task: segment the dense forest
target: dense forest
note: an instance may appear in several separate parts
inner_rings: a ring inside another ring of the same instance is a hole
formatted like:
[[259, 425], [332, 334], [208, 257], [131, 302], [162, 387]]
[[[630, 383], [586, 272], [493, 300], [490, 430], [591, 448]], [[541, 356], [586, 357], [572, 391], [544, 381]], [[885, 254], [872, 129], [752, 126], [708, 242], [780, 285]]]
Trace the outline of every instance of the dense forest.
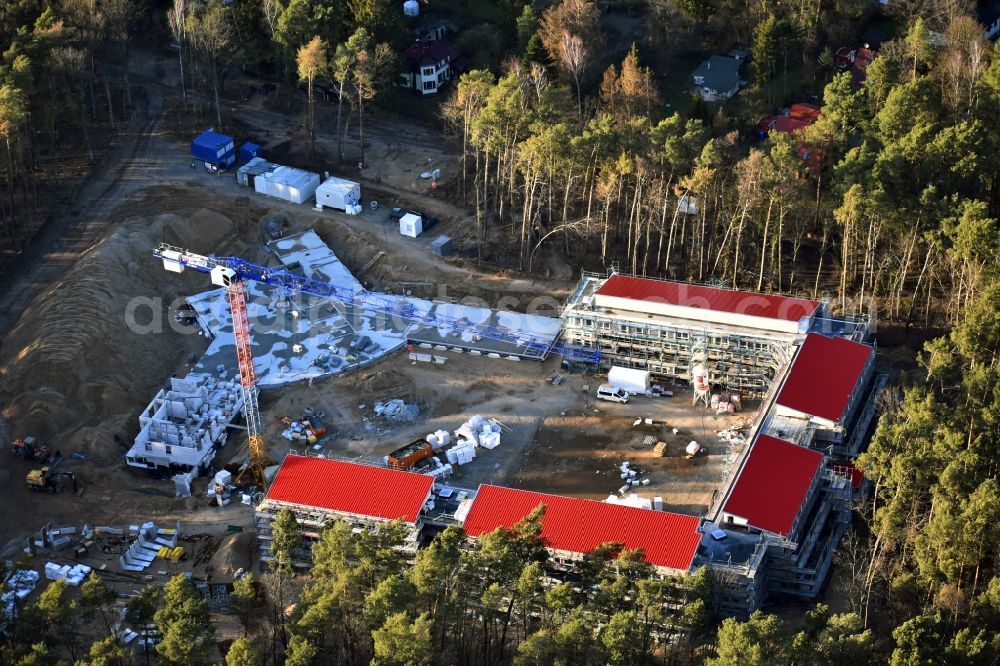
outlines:
[[[829, 82], [822, 89], [822, 117], [798, 138], [773, 131], [765, 141], [749, 140], [745, 118], [730, 117], [725, 106], [708, 116], [705, 103], [696, 104], [691, 115], [664, 114], [653, 72], [634, 47], [619, 65], [596, 72], [601, 34], [597, 6], [585, 0], [566, 0], [535, 18], [527, 9], [517, 26], [537, 26], [527, 41], [525, 55], [498, 75], [478, 70], [463, 76], [449, 110], [472, 164], [467, 186], [481, 219], [484, 252], [497, 244], [516, 243], [523, 268], [530, 268], [538, 243], [562, 241], [569, 256], [598, 267], [616, 259], [624, 271], [698, 281], [717, 280], [737, 287], [833, 295], [844, 309], [877, 308], [886, 319], [955, 317], [975, 296], [983, 266], [995, 258], [995, 219], [1000, 203], [995, 153], [1000, 132], [996, 111], [1000, 93], [1000, 51], [991, 50], [975, 20], [959, 13], [940, 26], [946, 45], [935, 48], [928, 24], [916, 16], [902, 37], [885, 43], [859, 88], [849, 72], [833, 73], [827, 48], [812, 56], [812, 66]], [[772, 85], [787, 58], [807, 57], [821, 23], [804, 13], [768, 14], [763, 3], [755, 15], [749, 76], [758, 91]], [[689, 196], [700, 204], [696, 213], [677, 204]], [[820, 156], [820, 163], [802, 161], [804, 152]], [[683, 6], [705, 7], [714, 4], [693, 2]]]
[[[555, 252], [575, 268], [600, 269], [615, 261], [626, 272], [830, 297], [842, 312], [877, 311], [882, 320], [949, 325], [951, 332], [925, 345], [918, 369], [904, 376], [897, 396], [888, 396], [871, 449], [858, 461], [875, 488], [841, 549], [831, 589], [846, 607], [814, 606], [802, 618], [758, 612], [746, 621], [717, 618], [710, 603], [713, 581], [706, 570], [678, 582], [655, 579], [639, 555], [608, 544], [590, 555], [577, 580], [549, 579], [536, 517], [466, 548], [460, 531], [446, 530], [408, 564], [398, 525], [359, 535], [340, 523], [324, 529], [308, 577], [290, 567], [302, 535], [285, 519], [269, 572], [239, 581], [232, 605], [247, 634], [229, 650], [229, 664], [675, 664], [993, 664], [1000, 658], [1000, 483], [1000, 392], [1000, 227], [1000, 47], [986, 41], [969, 0], [899, 0], [882, 17], [868, 0], [803, 0], [794, 4], [724, 0], [565, 0], [553, 2], [442, 0], [433, 9], [456, 15], [465, 30], [456, 40], [475, 64], [440, 102], [440, 127], [453, 138], [464, 167], [452, 197], [471, 211], [479, 261], [535, 271]], [[355, 160], [339, 142], [348, 125], [364, 133], [364, 114], [391, 94], [398, 47], [408, 41], [398, 3], [379, 0], [8, 0], [0, 4], [0, 248], [20, 247], [52, 212], [49, 192], [67, 190], [120, 136], [144, 120], [144, 89], [128, 67], [140, 44], [173, 44], [181, 89], [171, 104], [203, 109], [223, 126], [228, 72], [246, 70], [296, 91], [310, 134], [331, 133], [338, 139], [336, 159]], [[125, 648], [113, 636], [92, 641], [95, 626], [109, 633], [114, 595], [95, 577], [78, 594], [55, 582], [25, 609], [2, 648], [0, 663], [127, 664]], [[157, 627], [159, 663], [205, 664], [213, 636], [208, 605], [182, 577], [130, 600], [129, 622]], [[746, 88], [724, 106], [675, 92], [691, 85], [685, 52], [724, 53], [737, 45], [751, 48]], [[858, 45], [862, 26], [875, 19], [891, 29], [860, 84], [833, 66], [837, 47]], [[813, 94], [822, 107], [821, 118], [800, 136], [756, 134], [756, 120]], [[609, 44], [605, 17], [608, 10], [638, 16], [649, 28], [636, 43]], [[315, 105], [333, 104], [335, 125], [316, 127]]]

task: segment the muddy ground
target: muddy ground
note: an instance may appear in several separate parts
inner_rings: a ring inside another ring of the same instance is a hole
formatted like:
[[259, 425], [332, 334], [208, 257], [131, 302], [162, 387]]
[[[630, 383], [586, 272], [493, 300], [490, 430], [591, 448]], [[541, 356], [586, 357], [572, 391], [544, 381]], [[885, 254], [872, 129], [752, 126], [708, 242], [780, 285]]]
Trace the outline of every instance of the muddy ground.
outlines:
[[[197, 335], [182, 335], [167, 326], [142, 334], [129, 321], [144, 327], [158, 317], [169, 322], [169, 307], [182, 297], [208, 288], [204, 274], [189, 273], [180, 276], [166, 273], [150, 251], [162, 240], [206, 253], [236, 254], [257, 262], [270, 262], [259, 242], [258, 223], [263, 216], [278, 214], [289, 220], [288, 233], [314, 228], [354, 272], [379, 252], [385, 254], [362, 278], [378, 289], [496, 305], [553, 315], [572, 281], [547, 283], [482, 273], [461, 259], [443, 260], [428, 251], [429, 238], [407, 239], [385, 223], [392, 205], [415, 206], [421, 201], [384, 199], [385, 206], [357, 217], [267, 199], [237, 186], [231, 175], [213, 176], [190, 169], [186, 146], [156, 121], [146, 124], [120, 156], [120, 164], [106, 166], [84, 190], [94, 197], [81, 203], [62, 227], [33, 251], [32, 260], [4, 280], [0, 296], [0, 445], [5, 449], [10, 438], [34, 435], [66, 457], [64, 468], [77, 474], [84, 488], [83, 494], [36, 495], [22, 481], [33, 465], [0, 450], [0, 549], [9, 555], [23, 545], [23, 535], [49, 522], [102, 524], [151, 519], [201, 520], [203, 501], [172, 498], [172, 484], [147, 478], [142, 472], [124, 467], [115, 434], [130, 442], [138, 430], [138, 414], [172, 374], [186, 374], [191, 356], [201, 354], [207, 342]], [[458, 216], [442, 217], [439, 231], [460, 236], [468, 221]], [[475, 370], [484, 387], [493, 386], [495, 371]], [[495, 413], [514, 411], [519, 403], [509, 397], [505, 407], [497, 399]], [[441, 389], [414, 385], [411, 392], [428, 396]], [[446, 378], [456, 393], [468, 394], [468, 386]], [[74, 451], [90, 457], [86, 463], [70, 459]], [[351, 389], [358, 378], [342, 378], [343, 386]], [[448, 397], [443, 391], [440, 400], [447, 412]], [[265, 405], [282, 397], [264, 395]]]
[[[299, 418], [307, 406], [326, 413], [327, 426], [335, 433], [320, 445], [324, 455], [377, 462], [393, 450], [439, 429], [453, 431], [474, 414], [496, 419], [506, 426], [501, 446], [493, 450], [480, 449], [474, 462], [456, 467], [452, 482], [473, 487], [482, 482], [537, 491], [603, 500], [622, 485], [618, 468], [625, 460], [644, 471], [651, 484], [632, 489], [645, 498], [662, 497], [668, 510], [697, 514], [705, 511], [721, 481], [727, 448], [715, 432], [748, 418], [751, 413], [718, 416], [701, 406], [692, 406], [689, 391], [678, 388], [674, 398], [634, 398], [624, 405], [593, 399], [600, 378], [589, 375], [567, 375], [558, 387], [547, 381], [560, 370], [556, 358], [543, 363], [484, 358], [450, 352], [439, 352], [449, 358], [444, 365], [410, 362], [401, 357], [387, 359], [355, 374], [265, 393], [260, 400], [272, 452], [282, 454], [297, 446], [280, 438], [280, 417]], [[391, 424], [373, 414], [374, 403], [397, 398], [420, 405], [422, 418], [413, 423]], [[693, 439], [706, 447], [708, 453], [686, 460], [683, 448]], [[649, 435], [668, 444], [666, 456], [658, 457], [644, 441]], [[632, 427], [636, 418], [653, 419], [655, 426]], [[232, 453], [240, 459], [246, 450], [238, 446]]]

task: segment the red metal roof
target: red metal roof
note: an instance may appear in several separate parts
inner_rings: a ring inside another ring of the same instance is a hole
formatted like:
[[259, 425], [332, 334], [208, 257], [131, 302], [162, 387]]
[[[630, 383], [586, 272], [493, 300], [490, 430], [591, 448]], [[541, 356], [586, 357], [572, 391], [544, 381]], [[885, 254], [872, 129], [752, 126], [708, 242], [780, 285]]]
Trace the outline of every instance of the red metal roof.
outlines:
[[811, 316], [821, 303], [817, 301], [767, 294], [722, 289], [697, 285], [618, 275], [613, 275], [596, 291], [597, 295], [655, 302], [788, 321], [797, 321], [805, 316]]
[[811, 124], [818, 120], [821, 114], [821, 108], [815, 105], [806, 103], [795, 103], [790, 106], [790, 117], [794, 119], [807, 121]]
[[813, 121], [782, 116], [775, 117], [770, 126], [770, 130], [790, 134], [794, 134], [813, 124]]
[[458, 57], [458, 51], [449, 43], [442, 41], [427, 42], [423, 42], [415, 44], [407, 48], [404, 52], [405, 59], [415, 68], [413, 71], [419, 71], [420, 66], [425, 65], [435, 65], [440, 62], [445, 61], [450, 61]]
[[642, 548], [649, 564], [680, 570], [689, 570], [701, 538], [697, 530], [699, 523], [698, 517], [611, 504], [590, 500], [558, 496], [482, 484], [475, 498], [464, 527], [467, 534], [475, 537], [501, 527], [510, 528], [541, 504], [547, 506], [542, 522], [542, 536], [550, 548], [585, 554], [603, 543], [618, 542], [630, 549]]
[[802, 413], [836, 422], [840, 421], [848, 404], [849, 399], [861, 378], [869, 359], [874, 352], [870, 346], [845, 339], [817, 334], [809, 334], [796, 355], [784, 384], [777, 398], [777, 404]]
[[812, 482], [820, 467], [823, 457], [821, 453], [762, 434], [754, 441], [751, 451], [723, 509], [727, 513], [746, 519], [751, 526], [765, 531], [788, 536]]
[[326, 459], [288, 455], [281, 466], [267, 494], [266, 499], [328, 509], [334, 511], [368, 516], [390, 520], [401, 519], [409, 523], [414, 523], [431, 490], [433, 477], [425, 475]]

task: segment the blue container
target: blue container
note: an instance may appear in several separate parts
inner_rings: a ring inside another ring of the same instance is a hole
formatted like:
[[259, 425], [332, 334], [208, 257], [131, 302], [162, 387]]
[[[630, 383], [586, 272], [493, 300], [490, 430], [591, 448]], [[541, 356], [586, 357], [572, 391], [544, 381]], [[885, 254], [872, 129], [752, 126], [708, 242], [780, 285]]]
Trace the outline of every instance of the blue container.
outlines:
[[239, 150], [239, 161], [240, 165], [245, 164], [255, 157], [261, 157], [261, 146], [251, 142], [247, 142], [242, 144]]
[[233, 137], [216, 133], [211, 130], [207, 130], [193, 140], [191, 144], [191, 154], [193, 159], [223, 168], [234, 166], [236, 158]]

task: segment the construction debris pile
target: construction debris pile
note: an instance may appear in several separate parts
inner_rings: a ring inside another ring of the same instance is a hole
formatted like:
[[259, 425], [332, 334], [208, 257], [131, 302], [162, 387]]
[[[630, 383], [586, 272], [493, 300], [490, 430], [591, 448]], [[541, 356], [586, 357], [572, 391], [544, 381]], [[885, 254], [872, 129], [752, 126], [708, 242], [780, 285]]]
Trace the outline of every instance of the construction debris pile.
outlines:
[[741, 411], [741, 399], [738, 393], [728, 392], [724, 392], [720, 394], [712, 394], [710, 401], [711, 409], [715, 411], [719, 414], [732, 413]]
[[453, 466], [451, 463], [443, 464], [438, 456], [434, 456], [430, 459], [434, 466], [434, 467], [425, 470], [424, 473], [437, 477], [448, 477], [453, 471]]
[[651, 483], [648, 478], [642, 479], [638, 478], [646, 473], [644, 470], [631, 468], [630, 463], [627, 460], [620, 465], [620, 478], [626, 483], [618, 489], [618, 496], [624, 496], [631, 487], [635, 487], [640, 485], [647, 486]]
[[733, 446], [744, 446], [746, 443], [746, 437], [741, 426], [733, 426], [731, 427], [717, 432], [718, 438]]
[[375, 414], [391, 422], [414, 422], [420, 417], [420, 409], [418, 405], [406, 402], [401, 399], [394, 399], [386, 402], [376, 402], [374, 409]]
[[327, 436], [327, 429], [323, 420], [325, 412], [316, 412], [312, 407], [306, 407], [301, 418], [295, 421], [288, 420], [286, 429], [280, 435], [289, 441], [296, 442], [304, 441], [311, 445], [316, 444], [319, 439]]
[[476, 414], [455, 431], [456, 445], [445, 452], [449, 463], [462, 465], [470, 462], [476, 458], [476, 447], [482, 447], [490, 451], [500, 445], [502, 425], [499, 421], [492, 419], [488, 420]]

